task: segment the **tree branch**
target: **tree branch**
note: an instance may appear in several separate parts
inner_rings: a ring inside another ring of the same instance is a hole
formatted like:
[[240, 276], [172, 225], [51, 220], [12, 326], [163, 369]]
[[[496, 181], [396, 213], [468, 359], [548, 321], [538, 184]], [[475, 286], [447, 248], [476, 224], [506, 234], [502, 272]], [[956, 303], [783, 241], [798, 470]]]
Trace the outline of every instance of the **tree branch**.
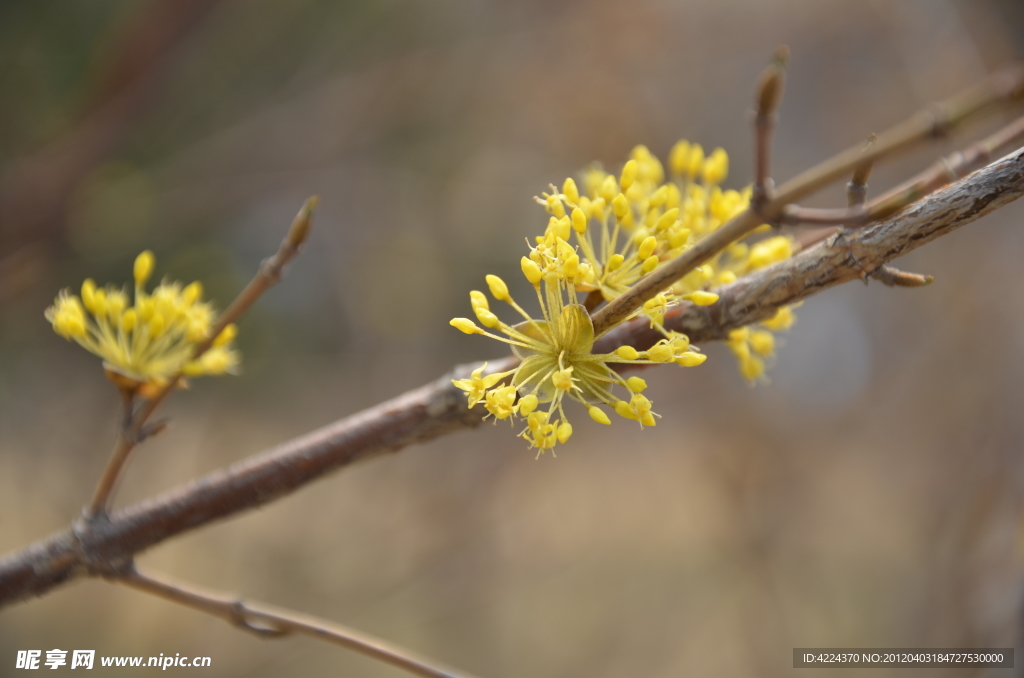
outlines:
[[[450, 384], [451, 377], [466, 376], [475, 365], [457, 367], [445, 377], [156, 497], [112, 513], [108, 520], [69, 529], [0, 559], [0, 605], [42, 594], [69, 580], [85, 575], [120, 576], [130, 568], [134, 555], [158, 543], [192, 529], [267, 504], [341, 467], [451, 432], [479, 425], [483, 411], [467, 408], [464, 394]], [[718, 290], [720, 301], [702, 308], [686, 303], [670, 311], [665, 325], [688, 335], [694, 343], [725, 339], [729, 331], [772, 316], [777, 310], [825, 289], [872, 272], [884, 263], [973, 221], [1024, 194], [1024, 150], [1020, 150], [932, 194], [888, 220], [836, 236], [803, 251], [791, 259], [756, 272]], [[662, 337], [641, 317], [603, 336], [595, 350], [604, 351], [627, 343], [645, 349]], [[494, 369], [510, 369], [512, 357], [491, 364]]]
[[850, 203], [846, 209], [825, 209], [805, 208], [795, 204], [785, 205], [778, 221], [785, 224], [857, 226], [888, 217], [936, 189], [957, 179], [987, 164], [998, 148], [1014, 145], [1024, 136], [1024, 115], [983, 140], [974, 143], [965, 149], [940, 159], [929, 168], [867, 204], [860, 197], [866, 190], [866, 186], [858, 185], [854, 179], [848, 186], [848, 195], [858, 200]]
[[238, 627], [262, 637], [279, 637], [294, 634], [304, 635], [340, 646], [403, 669], [413, 674], [427, 678], [473, 678], [467, 674], [438, 666], [435, 661], [414, 655], [387, 642], [356, 630], [308, 615], [260, 606], [254, 606], [239, 599], [187, 586], [140, 572], [133, 568], [113, 581], [221, 618]]
[[[870, 226], [841, 232], [801, 252], [790, 259], [760, 270], [715, 290], [722, 298], [707, 308], [685, 304], [666, 315], [666, 328], [686, 333], [696, 342], [724, 340], [731, 330], [769, 318], [781, 309], [833, 286], [869, 275], [886, 263], [1024, 196], [1024, 149], [1019, 149], [1006, 157], [936, 192], [889, 219]], [[628, 332], [621, 332], [626, 343], [651, 343], [662, 335], [647, 327], [631, 322]]]
[[775, 223], [787, 205], [815, 192], [866, 163], [896, 154], [928, 140], [943, 136], [961, 122], [998, 102], [1011, 100], [1024, 95], [1024, 65], [1019, 64], [999, 70], [976, 85], [942, 102], [935, 103], [901, 123], [878, 135], [870, 147], [854, 146], [818, 164], [782, 185], [763, 206], [752, 202], [751, 207], [699, 241], [691, 248], [641, 279], [627, 291], [600, 309], [592, 316], [595, 332], [598, 336], [625, 320], [650, 299], [735, 241], [747, 235], [766, 221]]

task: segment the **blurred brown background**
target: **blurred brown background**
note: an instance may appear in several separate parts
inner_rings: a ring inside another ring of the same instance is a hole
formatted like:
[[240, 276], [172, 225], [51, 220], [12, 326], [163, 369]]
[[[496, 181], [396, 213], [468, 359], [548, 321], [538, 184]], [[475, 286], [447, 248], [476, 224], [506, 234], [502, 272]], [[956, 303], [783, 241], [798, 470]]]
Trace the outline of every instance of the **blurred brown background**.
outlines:
[[[288, 277], [242, 323], [243, 376], [200, 381], [169, 404], [174, 427], [140, 450], [122, 486], [119, 502], [138, 500], [423, 383], [457, 363], [499, 356], [496, 345], [448, 328], [489, 271], [515, 280], [524, 237], [539, 232], [547, 218], [530, 198], [595, 159], [614, 167], [640, 142], [662, 157], [679, 136], [730, 150], [736, 187], [750, 180], [749, 102], [758, 72], [780, 42], [793, 52], [777, 145], [775, 175], [782, 180], [1024, 54], [1024, 11], [1016, 0], [507, 2], [481, 0], [37, 2], [0, 4], [0, 551], [12, 550], [68, 524], [86, 500], [112, 445], [117, 399], [92, 356], [53, 334], [41, 313], [62, 286], [129, 279], [132, 259], [144, 247], [157, 252], [157, 275], [200, 280], [222, 308], [274, 246], [306, 195], [321, 195], [316, 232]], [[488, 678], [596, 676], [787, 676], [794, 646], [1009, 646], [1021, 639], [1024, 349], [1024, 204], [1016, 204], [913, 254], [899, 265], [938, 276], [935, 285], [914, 291], [851, 285], [819, 295], [801, 309], [767, 385], [749, 389], [723, 346], [706, 346], [711, 358], [701, 369], [650, 372], [651, 394], [663, 423], [641, 435], [624, 423], [600, 430], [579, 413], [574, 441], [555, 459], [535, 459], [509, 430], [487, 426], [346, 470], [265, 509], [161, 545], [139, 558], [149, 569], [350, 624]], [[309, 639], [262, 641], [200, 614], [99, 581], [83, 581], [0, 613], [0, 675], [11, 673], [17, 649], [96, 649], [99, 655], [209, 654], [212, 676], [401, 676], [398, 671]], [[1008, 111], [874, 173], [877, 191], [1010, 117]], [[838, 185], [815, 204], [842, 204]]]

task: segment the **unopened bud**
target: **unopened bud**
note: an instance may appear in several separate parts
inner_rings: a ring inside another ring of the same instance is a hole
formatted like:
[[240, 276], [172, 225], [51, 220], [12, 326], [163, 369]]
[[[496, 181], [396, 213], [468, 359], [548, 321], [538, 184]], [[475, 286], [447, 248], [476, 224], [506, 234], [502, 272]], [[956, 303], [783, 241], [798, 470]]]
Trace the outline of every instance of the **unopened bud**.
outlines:
[[286, 240], [289, 245], [293, 248], [297, 248], [301, 246], [308, 237], [312, 222], [313, 213], [318, 204], [319, 196], [313, 196], [308, 198], [294, 219], [290, 227]]
[[765, 117], [773, 115], [777, 110], [782, 97], [785, 81], [785, 67], [789, 54], [788, 46], [780, 46], [776, 52], [774, 61], [762, 73], [758, 88], [757, 101], [757, 115]]

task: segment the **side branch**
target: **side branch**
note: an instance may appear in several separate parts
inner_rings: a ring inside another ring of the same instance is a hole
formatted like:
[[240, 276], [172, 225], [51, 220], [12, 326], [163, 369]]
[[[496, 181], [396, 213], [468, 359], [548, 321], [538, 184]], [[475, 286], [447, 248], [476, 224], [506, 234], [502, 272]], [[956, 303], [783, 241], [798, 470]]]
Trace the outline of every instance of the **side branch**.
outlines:
[[[869, 276], [888, 262], [1024, 196], [1024, 149], [1019, 149], [1006, 157], [938, 191], [887, 220], [867, 227], [841, 232], [802, 251], [793, 258], [755, 272], [715, 290], [720, 296], [720, 301], [706, 308], [685, 304], [667, 314], [665, 328], [688, 334], [695, 343], [726, 339], [731, 330], [772, 317], [778, 310], [836, 285]], [[640, 345], [655, 341], [662, 336], [644, 324], [633, 322], [614, 333], [622, 342]]]
[[1024, 65], [1018, 64], [994, 73], [978, 84], [942, 102], [935, 103], [903, 122], [878, 135], [870, 147], [854, 146], [809, 169], [780, 186], [770, 200], [761, 205], [756, 203], [684, 252], [643, 278], [627, 291], [598, 310], [592, 317], [598, 335], [619, 324], [629, 317], [647, 301], [733, 242], [747, 235], [764, 222], [773, 223], [778, 220], [786, 206], [815, 192], [863, 165], [908, 149], [927, 140], [943, 136], [964, 120], [1001, 101], [1008, 101], [1024, 96]]
[[279, 637], [292, 634], [304, 635], [349, 649], [400, 668], [424, 678], [473, 678], [467, 674], [439, 667], [436, 662], [416, 656], [387, 642], [351, 628], [307, 615], [248, 604], [239, 599], [190, 587], [132, 569], [113, 581], [221, 618], [243, 629], [264, 637]]
[[[334, 470], [354, 462], [479, 424], [483, 412], [466, 408], [465, 395], [449, 383], [452, 376], [465, 376], [471, 366], [465, 366], [441, 379], [144, 502], [119, 510], [89, 531], [65, 531], [0, 560], [0, 605], [43, 593], [74, 577], [99, 574], [118, 575], [138, 552], [181, 533], [271, 502]], [[705, 308], [683, 304], [667, 317], [667, 325], [690, 336], [695, 343], [724, 339], [730, 330], [770, 317], [780, 308], [838, 284], [869, 274], [885, 263], [976, 219], [1024, 195], [1024, 148], [932, 194], [885, 221], [828, 239], [779, 264], [758, 271], [718, 290], [721, 300]], [[597, 351], [628, 344], [644, 350], [661, 337], [641, 318], [609, 332], [600, 341]], [[507, 358], [499, 369], [508, 369], [513, 358]]]

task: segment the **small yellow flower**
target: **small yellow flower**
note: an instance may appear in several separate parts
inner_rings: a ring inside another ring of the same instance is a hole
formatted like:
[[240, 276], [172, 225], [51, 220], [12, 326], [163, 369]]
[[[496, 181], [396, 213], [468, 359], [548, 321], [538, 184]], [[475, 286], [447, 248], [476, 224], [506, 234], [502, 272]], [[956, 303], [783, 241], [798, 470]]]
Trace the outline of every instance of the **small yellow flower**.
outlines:
[[469, 379], [452, 380], [452, 383], [457, 387], [467, 392], [468, 402], [468, 407], [472, 407], [484, 399], [487, 391], [510, 373], [501, 373], [491, 374], [484, 376], [483, 373], [486, 368], [487, 364], [486, 362], [479, 367], [473, 370]]
[[485, 397], [486, 401], [485, 406], [489, 413], [497, 419], [504, 420], [516, 413], [517, 407], [515, 403], [517, 396], [517, 392], [514, 386], [506, 386], [497, 389], [493, 389], [487, 392]]
[[215, 322], [215, 314], [211, 305], [202, 300], [202, 285], [196, 281], [186, 286], [176, 282], [161, 282], [150, 294], [144, 289], [156, 266], [152, 252], [145, 251], [137, 257], [134, 266], [134, 302], [130, 307], [128, 293], [111, 285], [101, 289], [89, 278], [82, 284], [80, 297], [65, 289], [60, 292], [53, 305], [44, 312], [57, 334], [74, 341], [103, 359], [106, 370], [120, 384], [131, 384], [145, 394], [162, 386], [178, 373], [194, 376], [235, 373], [240, 357], [230, 345], [238, 330], [232, 325], [227, 326], [203, 355], [195, 359], [196, 346], [207, 340]]

